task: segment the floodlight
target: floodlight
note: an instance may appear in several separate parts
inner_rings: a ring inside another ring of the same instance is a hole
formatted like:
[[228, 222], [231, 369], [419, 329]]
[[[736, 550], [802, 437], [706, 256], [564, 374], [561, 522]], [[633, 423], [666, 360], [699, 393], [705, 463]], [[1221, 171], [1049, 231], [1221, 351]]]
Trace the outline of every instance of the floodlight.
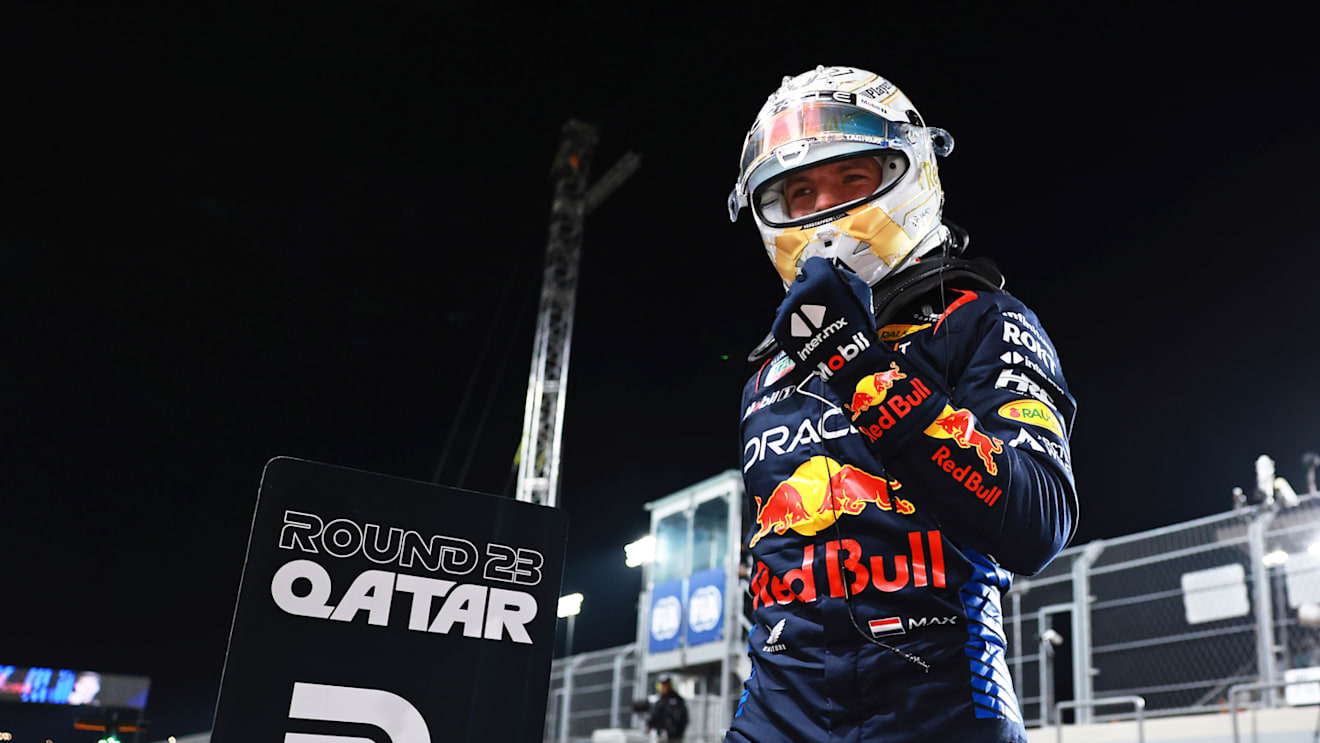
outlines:
[[647, 535], [632, 543], [625, 545], [626, 566], [631, 568], [654, 561], [656, 541], [653, 535]]
[[581, 607], [583, 600], [583, 594], [579, 593], [574, 593], [559, 597], [558, 604], [557, 617], [562, 618], [575, 616], [580, 613]]

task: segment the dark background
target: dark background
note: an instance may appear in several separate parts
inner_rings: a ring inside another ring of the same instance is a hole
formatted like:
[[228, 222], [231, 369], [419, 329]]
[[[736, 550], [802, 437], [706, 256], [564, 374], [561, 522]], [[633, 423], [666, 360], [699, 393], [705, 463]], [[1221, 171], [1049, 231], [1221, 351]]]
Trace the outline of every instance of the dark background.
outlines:
[[[565, 119], [580, 116], [602, 127], [595, 175], [631, 148], [644, 156], [643, 168], [587, 220], [564, 435], [561, 502], [572, 520], [564, 592], [585, 592], [575, 651], [631, 642], [640, 572], [624, 568], [622, 548], [648, 528], [642, 504], [741, 463], [736, 421], [747, 352], [766, 332], [782, 292], [749, 219], [730, 225], [724, 209], [743, 135], [780, 78], [824, 63], [868, 67], [900, 85], [930, 123], [953, 132], [958, 149], [941, 163], [947, 215], [972, 233], [971, 255], [991, 255], [1052, 336], [1079, 407], [1072, 445], [1083, 515], [1075, 544], [1227, 510], [1232, 486], [1252, 486], [1254, 457], [1268, 452], [1301, 491], [1300, 454], [1320, 447], [1314, 374], [1316, 305], [1314, 63], [1299, 20], [1268, 4], [1175, 3], [1155, 7], [968, 4], [735, 5], [691, 15], [672, 5], [568, 3], [531, 10], [478, 2], [63, 3], [7, 0], [0, 19], [0, 532], [7, 558], [0, 597], [0, 661], [152, 676], [153, 740], [209, 728], [261, 466], [281, 454], [429, 481], [451, 439], [440, 483], [511, 493], [549, 210], [548, 170]], [[64, 710], [0, 707], [8, 729], [70, 739]]]

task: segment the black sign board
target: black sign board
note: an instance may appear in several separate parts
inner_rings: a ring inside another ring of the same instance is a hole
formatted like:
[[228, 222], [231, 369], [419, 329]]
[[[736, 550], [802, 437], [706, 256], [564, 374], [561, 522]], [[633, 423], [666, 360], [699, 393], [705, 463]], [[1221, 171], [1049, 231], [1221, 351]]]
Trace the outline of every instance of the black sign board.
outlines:
[[568, 520], [562, 511], [504, 498], [293, 459], [279, 457], [268, 462], [261, 483], [211, 740], [217, 743], [372, 741], [379, 743], [430, 743], [434, 741], [541, 741]]

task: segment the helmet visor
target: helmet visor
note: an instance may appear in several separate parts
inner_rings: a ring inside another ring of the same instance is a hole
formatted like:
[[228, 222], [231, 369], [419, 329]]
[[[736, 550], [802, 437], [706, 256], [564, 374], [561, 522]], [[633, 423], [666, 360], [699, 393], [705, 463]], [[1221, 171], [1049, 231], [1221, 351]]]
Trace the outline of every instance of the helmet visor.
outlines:
[[859, 106], [833, 100], [800, 103], [762, 117], [748, 134], [740, 164], [740, 181], [745, 193], [749, 194], [768, 179], [789, 169], [807, 164], [805, 159], [812, 142], [856, 142], [889, 149], [902, 149], [909, 124], [888, 120]]
[[872, 200], [891, 189], [908, 173], [909, 161], [904, 152], [872, 148], [869, 152], [861, 154], [846, 154], [829, 158], [773, 176], [754, 192], [751, 200], [754, 210], [761, 221], [772, 227], [801, 226], [827, 218]]

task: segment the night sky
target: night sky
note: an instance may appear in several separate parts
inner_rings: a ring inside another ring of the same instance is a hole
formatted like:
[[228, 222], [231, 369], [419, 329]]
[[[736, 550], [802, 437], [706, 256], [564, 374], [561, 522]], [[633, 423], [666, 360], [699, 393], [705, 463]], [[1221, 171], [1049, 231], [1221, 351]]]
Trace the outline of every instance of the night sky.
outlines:
[[[1227, 510], [1232, 486], [1252, 486], [1254, 457], [1267, 452], [1300, 491], [1302, 452], [1319, 449], [1316, 332], [1316, 66], [1298, 20], [1260, 2], [1243, 11], [1190, 2], [1159, 7], [877, 4], [740, 6], [688, 16], [668, 4], [559, 4], [529, 13], [490, 3], [401, 0], [353, 3], [57, 3], [9, 0], [0, 18], [0, 530], [6, 560], [0, 599], [0, 662], [151, 675], [153, 738], [208, 730], [262, 466], [282, 454], [429, 481], [452, 437], [440, 483], [511, 494], [549, 211], [549, 168], [564, 120], [578, 116], [601, 127], [593, 174], [634, 149], [644, 164], [586, 223], [565, 428], [561, 502], [572, 520], [564, 591], [586, 593], [575, 650], [630, 643], [641, 573], [624, 568], [622, 546], [647, 530], [644, 503], [741, 464], [737, 425], [746, 354], [767, 332], [782, 291], [749, 218], [731, 225], [725, 207], [744, 133], [779, 79], [825, 63], [867, 67], [901, 86], [929, 123], [951, 131], [957, 148], [941, 165], [948, 217], [971, 232], [970, 256], [991, 256], [1052, 337], [1079, 408], [1071, 444], [1083, 515], [1075, 544]], [[0, 728], [76, 741], [59, 710], [0, 706]]]

